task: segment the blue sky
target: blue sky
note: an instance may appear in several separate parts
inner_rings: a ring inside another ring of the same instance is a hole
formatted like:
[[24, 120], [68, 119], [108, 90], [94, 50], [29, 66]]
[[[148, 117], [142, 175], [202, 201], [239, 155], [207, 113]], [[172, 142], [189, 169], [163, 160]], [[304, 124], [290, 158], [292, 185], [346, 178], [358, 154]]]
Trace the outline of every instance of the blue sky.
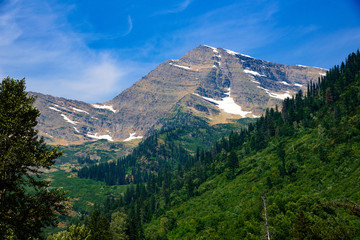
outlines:
[[229, 0], [222, 1], [202, 0], [155, 0], [151, 1], [113, 0], [98, 1], [94, 0], [0, 0], [0, 74], [2, 78], [8, 75], [15, 78], [27, 77], [27, 90], [95, 103], [109, 100], [141, 78], [163, 61], [179, 58], [188, 51], [202, 44], [234, 50], [261, 59], [286, 64], [297, 64], [329, 68], [343, 61], [346, 56], [360, 47], [360, 4], [358, 0], [343, 0], [339, 1], [317, 0]]

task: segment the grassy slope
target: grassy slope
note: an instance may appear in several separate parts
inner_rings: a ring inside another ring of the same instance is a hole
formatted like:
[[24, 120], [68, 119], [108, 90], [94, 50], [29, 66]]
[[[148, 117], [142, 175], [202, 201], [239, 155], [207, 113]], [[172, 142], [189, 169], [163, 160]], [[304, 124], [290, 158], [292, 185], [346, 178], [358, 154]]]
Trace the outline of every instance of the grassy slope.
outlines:
[[108, 186], [104, 184], [106, 183], [87, 179], [76, 178], [73, 174], [60, 170], [49, 174], [53, 180], [51, 184], [52, 187], [62, 187], [64, 191], [68, 191], [68, 195], [72, 201], [73, 210], [81, 212], [89, 212], [91, 213], [94, 208], [94, 203], [100, 203], [104, 202], [107, 196], [112, 195], [117, 197], [126, 190], [126, 185]]
[[56, 227], [49, 227], [44, 230], [44, 236], [58, 232], [63, 230], [70, 225], [77, 222], [82, 217], [89, 214], [93, 211], [96, 204], [100, 204], [104, 202], [108, 196], [118, 197], [126, 191], [127, 185], [108, 186], [103, 182], [96, 181], [88, 179], [83, 179], [76, 177], [76, 174], [60, 169], [65, 167], [62, 165], [57, 165], [52, 168], [52, 172], [43, 174], [43, 177], [51, 181], [50, 187], [59, 187], [68, 192], [69, 202], [71, 205], [71, 209], [68, 217], [60, 217], [59, 222], [61, 223]]

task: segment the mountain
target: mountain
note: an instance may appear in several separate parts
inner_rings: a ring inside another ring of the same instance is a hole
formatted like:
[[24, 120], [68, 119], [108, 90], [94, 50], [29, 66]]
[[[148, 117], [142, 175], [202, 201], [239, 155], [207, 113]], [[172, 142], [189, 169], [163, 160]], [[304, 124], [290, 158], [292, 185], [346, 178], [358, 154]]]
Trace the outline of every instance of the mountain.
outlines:
[[[159, 133], [149, 137], [135, 148], [130, 155], [115, 162], [109, 162], [84, 168], [78, 172], [78, 176], [104, 181], [109, 185], [131, 183], [122, 197], [110, 197], [97, 208], [101, 214], [111, 220], [111, 224], [122, 225], [124, 235], [132, 239], [310, 239], [360, 239], [360, 212], [358, 182], [360, 175], [360, 51], [349, 55], [345, 63], [331, 69], [319, 82], [310, 84], [306, 93], [300, 91], [292, 98], [283, 100], [280, 111], [276, 109], [266, 110], [264, 115], [248, 126], [220, 139], [211, 148], [199, 150], [194, 154], [188, 154], [171, 141], [177, 137], [176, 129], [163, 131], [165, 138]], [[122, 222], [111, 216], [121, 213]], [[157, 169], [152, 166], [161, 162], [166, 163]]]
[[295, 65], [284, 65], [256, 59], [249, 56], [224, 49], [202, 45], [190, 51], [178, 60], [169, 60], [163, 63], [133, 85], [111, 100], [102, 104], [90, 104], [79, 101], [58, 98], [33, 92], [38, 98], [35, 104], [42, 113], [38, 126], [40, 135], [44, 136], [50, 144], [74, 144], [99, 139], [104, 139], [120, 141], [127, 141], [140, 138], [147, 135], [150, 130], [166, 127], [164, 119], [172, 118], [173, 115], [182, 112], [188, 113], [206, 120], [209, 124], [228, 123], [241, 118], [256, 118], [262, 115], [266, 108], [279, 105], [284, 98], [289, 97], [301, 89], [305, 90], [309, 81], [316, 82], [318, 78], [326, 73], [325, 69]]

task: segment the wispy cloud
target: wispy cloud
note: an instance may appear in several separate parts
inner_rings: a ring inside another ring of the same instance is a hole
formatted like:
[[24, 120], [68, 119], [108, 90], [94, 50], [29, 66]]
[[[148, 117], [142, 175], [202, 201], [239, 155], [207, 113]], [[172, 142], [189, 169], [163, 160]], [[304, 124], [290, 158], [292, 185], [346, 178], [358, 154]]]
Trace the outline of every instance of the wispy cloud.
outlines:
[[184, 1], [183, 1], [177, 4], [177, 5], [172, 8], [157, 12], [154, 14], [157, 15], [168, 14], [181, 12], [185, 10], [186, 10], [193, 0], [186, 0]]
[[127, 35], [131, 32], [133, 28], [133, 24], [132, 19], [130, 15], [128, 15], [128, 23], [129, 25], [128, 30], [121, 36], [126, 36]]
[[[111, 51], [95, 51], [87, 46], [86, 39], [91, 36], [75, 32], [67, 22], [67, 14], [72, 11], [72, 6], [64, 5], [50, 5], [44, 0], [33, 1], [15, 0], [3, 5], [0, 11], [0, 71], [1, 77], [10, 76], [18, 78], [26, 77], [28, 90], [37, 91], [54, 95], [72, 98], [76, 95], [76, 99], [93, 102], [105, 101], [121, 91], [121, 86], [125, 81], [125, 77], [131, 70], [129, 66], [125, 67]], [[129, 27], [127, 34], [131, 31], [132, 27], [131, 19], [129, 15]]]
[[212, 45], [215, 47], [223, 47], [250, 54], [252, 50], [258, 48], [275, 41], [283, 34], [284, 29], [277, 27], [273, 20], [278, 10], [277, 4], [272, 2], [256, 1], [242, 1], [242, 2], [229, 5], [204, 13], [204, 14], [192, 17], [188, 25], [171, 32], [166, 35], [158, 36], [154, 37], [151, 41], [147, 41], [147, 45], [153, 44], [153, 46], [147, 46], [146, 49], [167, 49], [160, 54], [166, 55], [166, 58], [178, 56], [195, 47], [200, 44]]

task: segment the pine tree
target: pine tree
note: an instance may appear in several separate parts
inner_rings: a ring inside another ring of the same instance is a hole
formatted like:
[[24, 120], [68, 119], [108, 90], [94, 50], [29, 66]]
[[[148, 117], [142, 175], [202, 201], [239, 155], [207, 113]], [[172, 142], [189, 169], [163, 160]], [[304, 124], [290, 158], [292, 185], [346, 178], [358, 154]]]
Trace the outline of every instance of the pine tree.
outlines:
[[58, 148], [51, 148], [46, 145], [43, 138], [38, 137], [35, 127], [40, 113], [33, 105], [35, 98], [34, 96], [29, 96], [25, 89], [25, 80], [16, 80], [6, 77], [0, 85], [0, 239], [12, 238], [19, 239], [26, 239], [39, 236], [43, 227], [53, 224], [57, 218], [57, 213], [65, 214], [66, 208], [65, 200], [66, 200], [65, 194], [58, 189], [49, 189], [49, 182], [40, 179], [41, 168], [49, 169], [53, 165], [55, 161], [62, 153], [58, 151]]
[[88, 225], [88, 227], [91, 231], [91, 240], [106, 240], [111, 239], [110, 226], [109, 222], [108, 221], [105, 217], [101, 216], [100, 215], [98, 209], [94, 210], [90, 218]]

